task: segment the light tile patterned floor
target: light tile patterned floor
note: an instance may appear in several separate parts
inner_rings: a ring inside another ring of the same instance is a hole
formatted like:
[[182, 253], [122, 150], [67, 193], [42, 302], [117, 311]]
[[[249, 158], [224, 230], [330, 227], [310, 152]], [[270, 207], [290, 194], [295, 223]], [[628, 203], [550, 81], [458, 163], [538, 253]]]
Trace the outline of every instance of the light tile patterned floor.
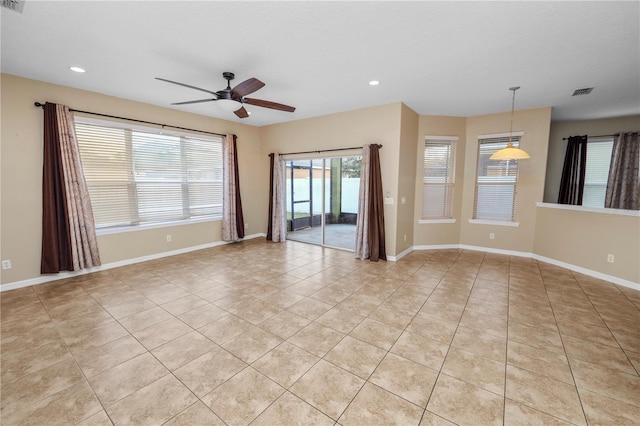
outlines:
[[640, 292], [528, 259], [460, 250], [416, 251], [396, 263], [357, 261], [351, 253], [292, 242], [277, 244], [254, 240], [105, 271], [1, 294], [1, 424], [79, 424], [264, 425], [322, 424], [361, 425], [386, 424], [409, 425], [640, 424]]

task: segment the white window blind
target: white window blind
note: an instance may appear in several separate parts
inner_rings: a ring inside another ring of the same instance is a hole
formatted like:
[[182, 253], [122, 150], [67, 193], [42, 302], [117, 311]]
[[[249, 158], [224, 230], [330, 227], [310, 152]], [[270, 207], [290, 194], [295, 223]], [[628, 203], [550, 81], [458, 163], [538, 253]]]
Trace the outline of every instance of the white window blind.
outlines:
[[93, 123], [76, 119], [76, 132], [85, 176], [89, 190], [97, 229], [159, 223], [203, 217], [220, 218], [222, 213], [222, 141], [220, 137], [198, 136], [176, 133], [159, 132], [154, 129], [127, 128], [115, 123], [113, 126]]
[[585, 171], [585, 181], [582, 205], [592, 207], [604, 207], [605, 196], [610, 166], [613, 143], [613, 137], [588, 139], [587, 150], [587, 157]]
[[[479, 139], [479, 146], [477, 168], [476, 190], [474, 206], [474, 219], [505, 221], [515, 221], [515, 199], [518, 174], [518, 160], [506, 160], [502, 161], [490, 160], [490, 156], [499, 150], [505, 148], [509, 141], [509, 136], [504, 137], [498, 137]], [[514, 147], [519, 147], [520, 136], [513, 136], [511, 140]]]
[[455, 168], [455, 155], [456, 141], [453, 139], [448, 140], [440, 139], [430, 139], [425, 139], [424, 156], [423, 199], [422, 216], [423, 219], [440, 219], [452, 217], [453, 192], [454, 188]]

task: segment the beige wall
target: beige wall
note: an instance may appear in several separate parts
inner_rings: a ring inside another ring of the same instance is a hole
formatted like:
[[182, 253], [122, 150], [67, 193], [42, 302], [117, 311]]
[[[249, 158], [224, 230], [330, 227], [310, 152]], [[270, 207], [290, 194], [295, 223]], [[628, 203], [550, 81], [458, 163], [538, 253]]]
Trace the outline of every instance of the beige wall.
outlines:
[[[12, 259], [13, 268], [2, 274], [2, 283], [10, 283], [39, 277], [41, 226], [42, 135], [43, 112], [32, 105], [34, 101], [47, 101], [65, 104], [73, 108], [222, 133], [232, 132], [238, 135], [241, 188], [248, 234], [266, 232], [268, 185], [268, 153], [301, 151], [361, 146], [365, 144], [380, 143], [383, 193], [395, 202], [385, 205], [386, 248], [389, 256], [396, 256], [411, 246], [459, 244], [536, 254], [605, 274], [640, 283], [638, 267], [640, 232], [640, 218], [541, 208], [534, 207], [543, 197], [550, 127], [550, 108], [516, 111], [513, 131], [525, 131], [521, 145], [533, 158], [520, 162], [516, 218], [521, 224], [517, 228], [487, 225], [469, 224], [473, 209], [478, 134], [508, 133], [509, 113], [472, 117], [419, 116], [401, 103], [397, 103], [258, 128], [248, 125], [191, 114], [70, 88], [6, 75], [1, 75], [1, 245], [2, 259]], [[455, 224], [421, 224], [423, 144], [425, 135], [459, 136], [456, 166], [456, 187], [454, 201]], [[220, 241], [220, 221], [100, 236], [99, 242], [103, 263], [116, 262]], [[573, 127], [568, 123], [553, 124], [552, 142], [574, 133], [582, 134], [593, 131], [583, 126]], [[610, 121], [613, 127], [595, 127], [597, 134], [619, 131], [622, 123], [637, 123], [637, 118]], [[559, 146], [552, 145], [548, 165], [555, 168]], [[615, 264], [606, 263], [606, 254], [615, 254]], [[547, 175], [547, 188], [554, 179], [551, 169]], [[172, 234], [172, 243], [166, 243], [166, 234]], [[495, 233], [495, 240], [489, 240], [489, 232]]]
[[[534, 250], [536, 254], [634, 282], [640, 283], [640, 218], [593, 212], [537, 208], [536, 238]], [[640, 116], [628, 116], [603, 119], [556, 122], [552, 123], [550, 131], [544, 198], [546, 203], [556, 203], [559, 189], [567, 142], [563, 138], [578, 135], [610, 135], [615, 133], [640, 130]], [[607, 254], [613, 254], [616, 260], [613, 264], [607, 262]]]
[[385, 230], [387, 255], [396, 256], [398, 180], [399, 174], [398, 169], [400, 150], [401, 121], [402, 105], [397, 103], [335, 114], [267, 126], [260, 128], [262, 155], [266, 156], [271, 152], [286, 153], [322, 149], [330, 149], [361, 146], [376, 143], [382, 144], [380, 165], [383, 182], [383, 193], [395, 199], [393, 205], [385, 205]]
[[[259, 154], [259, 129], [248, 125], [191, 114], [80, 90], [2, 74], [1, 79], [1, 141], [1, 235], [2, 259], [12, 259], [12, 269], [3, 271], [2, 283], [15, 282], [39, 277], [41, 238], [41, 203], [43, 111], [33, 105], [35, 101], [65, 104], [71, 108], [168, 124], [212, 132], [237, 134], [241, 190], [244, 208], [245, 220], [249, 225], [248, 234], [266, 232], [267, 196], [265, 192], [264, 177], [268, 172], [268, 162]], [[211, 243], [220, 241], [220, 221], [100, 236], [98, 240], [103, 264]], [[165, 235], [172, 234], [172, 242], [167, 244]]]
[[[537, 208], [536, 233], [534, 252], [539, 255], [640, 284], [640, 218], [582, 211], [563, 210], [552, 208]], [[607, 263], [608, 254], [614, 254], [614, 263]]]
[[627, 117], [620, 117], [603, 119], [555, 122], [551, 124], [549, 143], [549, 153], [547, 162], [544, 201], [551, 203], [556, 203], [558, 196], [567, 143], [563, 138], [579, 135], [589, 135], [593, 136], [604, 135], [611, 135], [619, 132], [636, 131], [640, 131], [640, 116], [629, 116]]
[[416, 171], [415, 164], [415, 154], [418, 128], [419, 116], [411, 109], [403, 104], [401, 112], [400, 144], [399, 159], [399, 168], [397, 207], [397, 223], [396, 246], [396, 254], [400, 254], [414, 245], [413, 239], [415, 219], [414, 216]]
[[[532, 158], [519, 161], [519, 172], [516, 197], [516, 219], [519, 223], [519, 227], [511, 227], [468, 223], [473, 216], [473, 208], [475, 192], [475, 177], [477, 170], [478, 135], [486, 134], [509, 133], [509, 113], [504, 113], [467, 118], [463, 197], [460, 230], [460, 244], [532, 253], [536, 228], [536, 202], [542, 201], [550, 124], [551, 108], [542, 108], [515, 111], [513, 132], [525, 131], [519, 146], [529, 153]], [[495, 234], [495, 240], [488, 239], [490, 232]]]
[[[441, 245], [458, 244], [460, 235], [460, 214], [461, 210], [464, 179], [464, 171], [466, 140], [466, 117], [430, 116], [420, 116], [417, 140], [415, 151], [415, 166], [416, 170], [415, 181], [414, 232], [414, 245]], [[459, 138], [456, 148], [455, 181], [453, 207], [453, 215], [456, 220], [456, 223], [441, 223], [419, 224], [418, 222], [422, 217], [423, 189], [424, 145], [425, 136], [455, 136]]]

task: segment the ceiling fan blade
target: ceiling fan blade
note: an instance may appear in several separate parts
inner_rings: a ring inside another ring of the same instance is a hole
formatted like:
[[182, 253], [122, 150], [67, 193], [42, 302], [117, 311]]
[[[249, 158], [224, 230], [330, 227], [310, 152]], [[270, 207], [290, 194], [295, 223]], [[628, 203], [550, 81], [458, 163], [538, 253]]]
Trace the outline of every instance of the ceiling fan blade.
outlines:
[[206, 99], [190, 101], [181, 102], [175, 103], [170, 104], [172, 105], [182, 105], [199, 103], [215, 101], [217, 101], [217, 99], [213, 98], [215, 99]]
[[249, 115], [245, 108], [243, 107], [240, 108], [234, 112], [239, 118], [247, 118]]
[[209, 90], [190, 85], [173, 81], [161, 78], [155, 78], [155, 79], [166, 82], [197, 90], [198, 90], [212, 94], [216, 96], [217, 98], [217, 93]]
[[240, 97], [243, 97], [256, 91], [265, 86], [266, 84], [255, 78], [251, 78], [237, 85], [231, 90], [232, 94], [236, 95]]
[[248, 104], [262, 107], [289, 112], [294, 112], [296, 108], [291, 106], [264, 100], [249, 98], [243, 98], [243, 102]]

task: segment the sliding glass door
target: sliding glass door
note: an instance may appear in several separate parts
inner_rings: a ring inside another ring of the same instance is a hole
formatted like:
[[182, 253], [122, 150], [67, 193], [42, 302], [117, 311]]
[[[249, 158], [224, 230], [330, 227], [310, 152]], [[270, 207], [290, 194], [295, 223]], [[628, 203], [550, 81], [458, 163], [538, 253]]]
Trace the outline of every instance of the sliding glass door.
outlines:
[[359, 191], [361, 156], [347, 156], [331, 158], [316, 158], [289, 160], [285, 161], [287, 221], [287, 239], [352, 250], [355, 250], [355, 229], [357, 221], [358, 195]]
[[321, 228], [323, 204], [322, 196], [323, 188], [323, 159], [293, 160], [285, 162], [287, 219], [287, 238], [302, 241], [317, 244], [322, 244], [322, 237]]

